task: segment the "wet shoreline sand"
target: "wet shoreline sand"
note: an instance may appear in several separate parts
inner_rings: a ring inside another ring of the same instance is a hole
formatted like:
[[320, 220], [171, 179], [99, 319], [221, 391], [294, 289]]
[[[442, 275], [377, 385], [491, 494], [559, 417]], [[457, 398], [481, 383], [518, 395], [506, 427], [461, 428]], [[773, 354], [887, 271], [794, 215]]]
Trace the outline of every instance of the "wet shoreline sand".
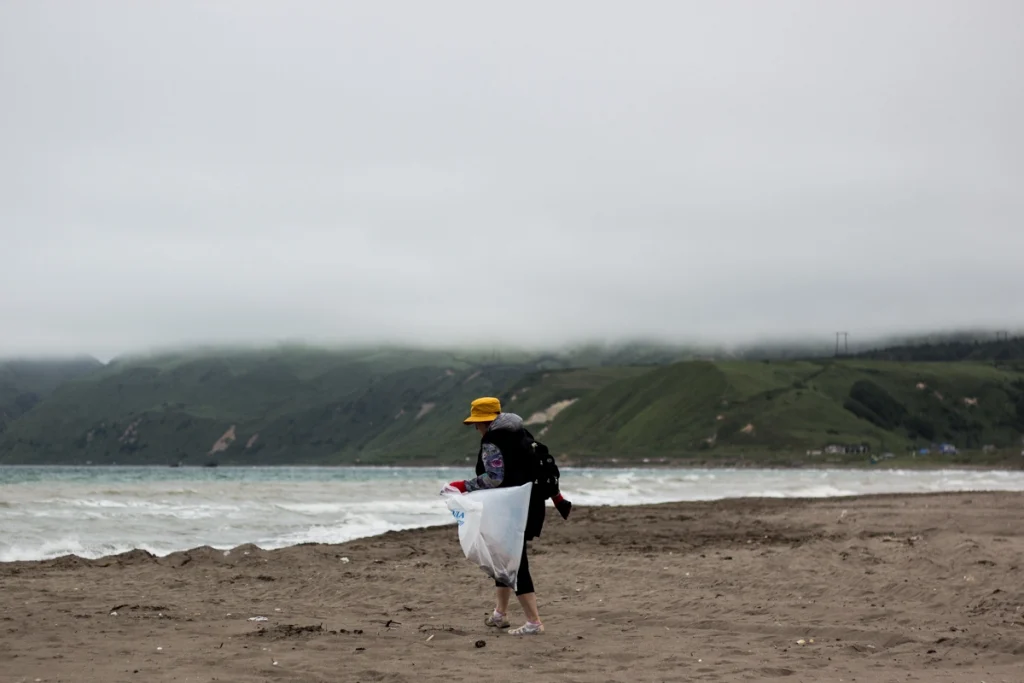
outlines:
[[0, 682], [11, 681], [503, 681], [539, 679], [567, 681], [1024, 681], [1024, 530], [1020, 522], [1024, 493], [942, 493], [818, 499], [740, 499], [627, 507], [577, 508], [566, 522], [550, 509], [543, 536], [531, 546], [531, 563], [547, 634], [520, 640], [482, 624], [494, 593], [489, 579], [461, 556], [454, 526], [395, 532], [336, 545], [305, 544], [268, 552], [248, 545], [227, 552], [203, 547], [158, 558], [141, 551], [93, 560], [74, 558], [0, 564]]

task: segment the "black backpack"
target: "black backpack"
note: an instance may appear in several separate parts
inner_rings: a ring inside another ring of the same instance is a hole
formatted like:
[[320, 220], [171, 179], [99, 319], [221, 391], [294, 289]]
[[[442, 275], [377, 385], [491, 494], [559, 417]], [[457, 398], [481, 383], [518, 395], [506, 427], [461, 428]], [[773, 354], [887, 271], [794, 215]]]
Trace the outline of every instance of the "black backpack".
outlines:
[[530, 473], [536, 487], [545, 499], [553, 497], [559, 494], [559, 480], [560, 472], [553, 456], [546, 445], [536, 439], [529, 431], [524, 429], [525, 435], [524, 446], [531, 459]]

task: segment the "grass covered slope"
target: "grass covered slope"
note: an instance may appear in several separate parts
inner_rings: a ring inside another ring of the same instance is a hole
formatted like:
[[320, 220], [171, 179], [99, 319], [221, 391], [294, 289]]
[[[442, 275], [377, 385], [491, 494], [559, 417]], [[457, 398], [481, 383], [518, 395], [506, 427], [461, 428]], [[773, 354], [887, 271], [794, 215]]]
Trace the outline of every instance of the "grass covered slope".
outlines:
[[822, 361], [816, 362], [690, 362], [651, 370], [644, 374], [615, 382], [580, 398], [550, 423], [544, 438], [562, 452], [583, 457], [590, 455], [624, 458], [728, 454], [800, 453], [830, 445], [869, 445], [874, 452], [885, 449], [895, 452], [944, 441], [975, 450], [989, 444], [1006, 448], [1019, 443], [1024, 429], [1024, 372], [971, 363], [906, 364], [871, 361]]
[[[392, 351], [319, 352], [302, 349], [296, 351], [165, 356], [120, 362], [56, 391], [51, 398], [13, 424], [0, 443], [0, 462], [176, 463], [203, 464], [208, 462], [269, 463], [350, 461], [363, 454], [371, 458], [401, 451], [403, 458], [438, 452], [432, 443], [409, 439], [405, 432], [413, 428], [430, 437], [429, 423], [453, 420], [476, 395], [497, 392], [533, 366], [510, 362], [482, 361], [445, 354]], [[465, 438], [469, 435], [448, 429], [448, 434]]]
[[686, 361], [663, 365], [595, 365], [579, 368], [564, 357], [479, 355], [388, 349], [343, 352], [290, 349], [261, 352], [173, 355], [116, 362], [66, 383], [14, 421], [0, 437], [0, 463], [240, 464], [462, 462], [476, 454], [477, 435], [461, 423], [472, 398], [496, 394], [568, 463], [651, 458], [760, 458], [783, 454], [790, 461], [804, 459], [807, 450], [867, 444], [874, 453], [949, 442], [963, 449], [1018, 446], [1024, 429], [1024, 370], [985, 363], [900, 363], [860, 359], [800, 361]]
[[64, 360], [18, 360], [0, 361], [0, 432], [3, 432], [8, 424], [28, 412], [47, 396], [64, 383], [76, 379], [92, 372], [101, 367], [101, 363], [93, 358], [77, 358]]

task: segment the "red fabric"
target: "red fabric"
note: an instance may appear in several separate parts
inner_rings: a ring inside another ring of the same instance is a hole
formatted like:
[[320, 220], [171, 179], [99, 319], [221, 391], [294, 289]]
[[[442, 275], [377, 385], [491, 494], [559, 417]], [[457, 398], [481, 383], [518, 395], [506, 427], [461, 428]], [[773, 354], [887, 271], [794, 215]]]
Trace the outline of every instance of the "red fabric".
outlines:
[[463, 493], [466, 493], [466, 488], [465, 481], [455, 481], [450, 483], [449, 485]]

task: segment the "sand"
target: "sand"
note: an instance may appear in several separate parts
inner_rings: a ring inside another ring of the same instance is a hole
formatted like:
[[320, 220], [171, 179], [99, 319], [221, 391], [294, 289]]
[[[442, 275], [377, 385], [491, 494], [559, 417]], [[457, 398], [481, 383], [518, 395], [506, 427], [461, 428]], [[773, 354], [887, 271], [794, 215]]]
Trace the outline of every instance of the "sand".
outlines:
[[67, 558], [40, 562], [0, 564], [0, 681], [364, 681], [829, 681], [1024, 682], [1024, 493], [881, 496], [824, 500], [746, 500], [624, 508], [576, 509], [567, 522], [552, 512], [531, 559], [547, 634], [519, 639], [482, 624], [492, 600], [492, 583], [460, 554], [454, 527], [400, 532], [341, 545], [308, 545], [267, 552], [247, 545], [228, 553], [206, 547], [157, 559], [141, 551], [98, 560]]

